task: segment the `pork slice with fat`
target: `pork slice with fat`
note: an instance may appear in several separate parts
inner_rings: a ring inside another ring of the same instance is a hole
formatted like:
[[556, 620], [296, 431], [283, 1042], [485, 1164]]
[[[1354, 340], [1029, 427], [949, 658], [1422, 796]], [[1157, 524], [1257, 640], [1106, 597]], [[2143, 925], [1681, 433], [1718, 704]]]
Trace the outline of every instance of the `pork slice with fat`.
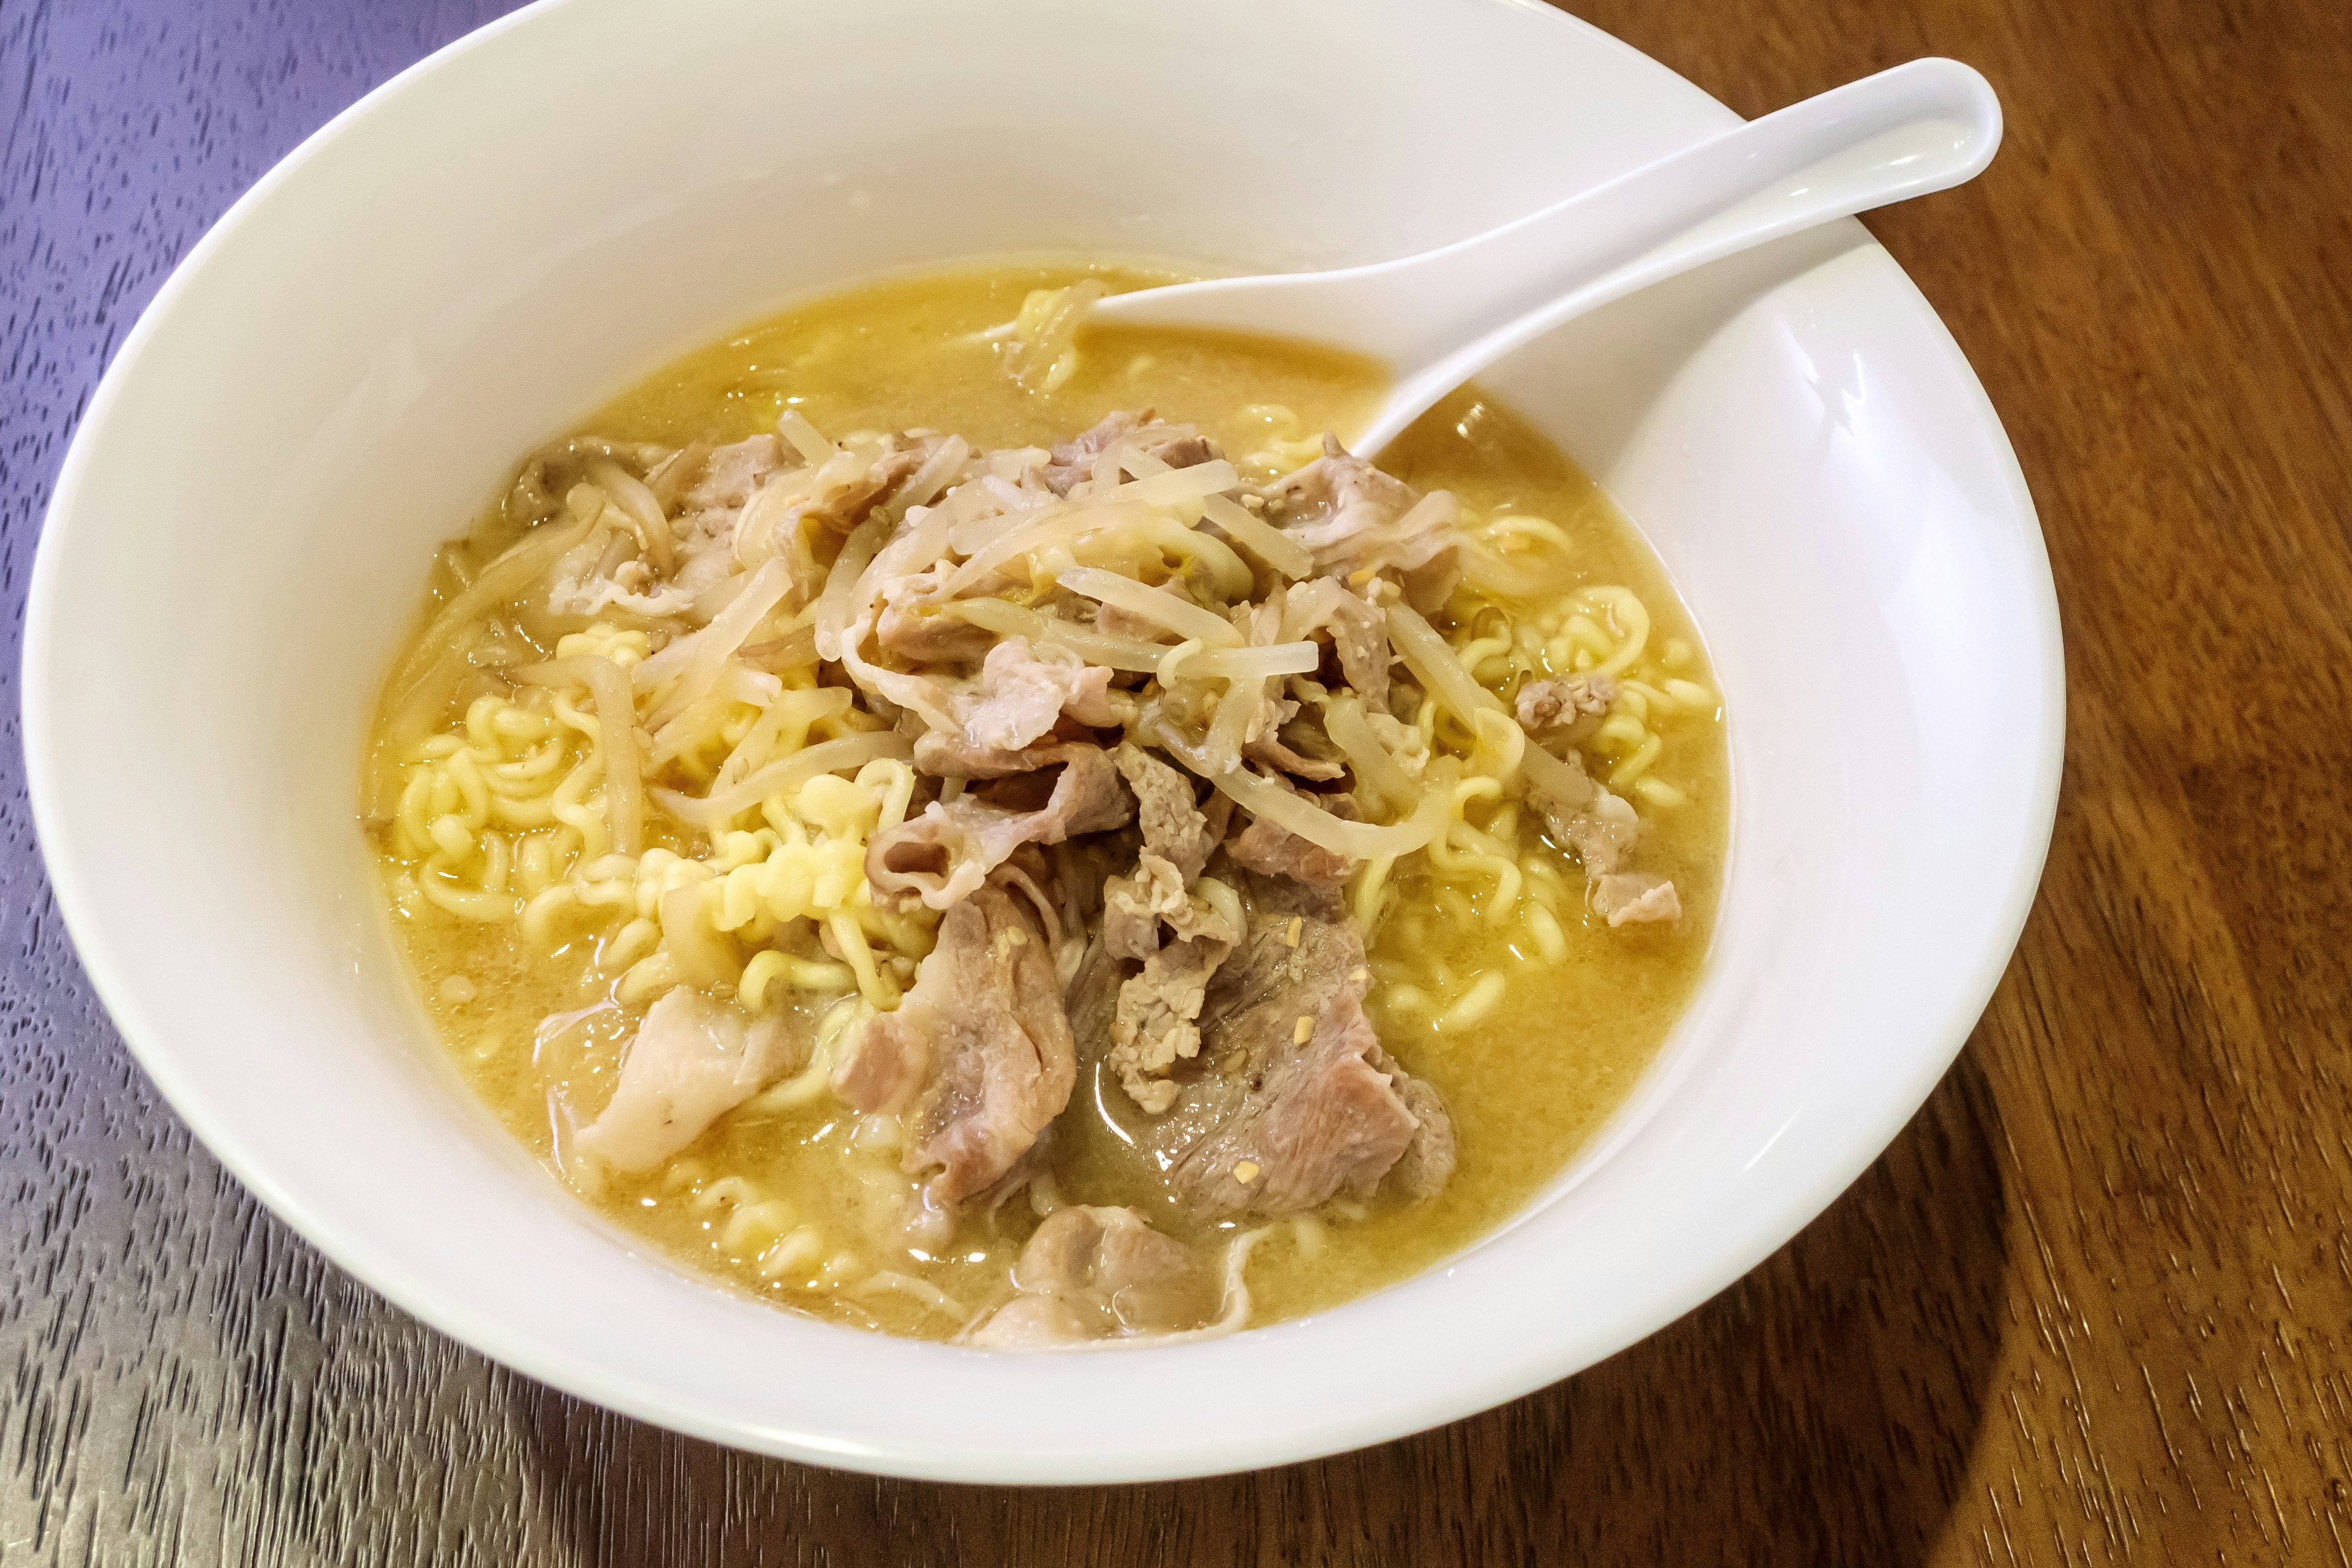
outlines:
[[1092, 477], [1097, 458], [1122, 441], [1129, 441], [1141, 450], [1177, 469], [1216, 459], [1223, 455], [1216, 444], [1200, 436], [1194, 426], [1155, 421], [1149, 409], [1139, 413], [1117, 410], [1070, 441], [1055, 446], [1042, 477], [1056, 495], [1067, 496], [1076, 487]]
[[[1383, 1052], [1361, 1005], [1370, 977], [1360, 940], [1338, 895], [1283, 878], [1253, 874], [1220, 858], [1208, 872], [1240, 889], [1248, 903], [1247, 929], [1204, 987], [1198, 1059], [1171, 1076], [1178, 1090], [1165, 1112], [1129, 1125], [1146, 1162], [1184, 1206], [1202, 1216], [1300, 1214], [1337, 1196], [1367, 1197], [1392, 1174], [1398, 1191], [1422, 1197], [1442, 1186], [1453, 1165], [1452, 1129], [1435, 1089], [1410, 1076]], [[1072, 986], [1070, 1006], [1076, 1036], [1090, 1059], [1110, 1066], [1119, 992], [1118, 961], [1099, 944], [1087, 954]]]
[[930, 908], [946, 910], [973, 894], [992, 871], [1024, 844], [1054, 845], [1077, 835], [1119, 827], [1133, 818], [1133, 803], [1101, 748], [1075, 744], [1061, 748], [1061, 772], [1043, 804], [1024, 809], [970, 791], [952, 801], [931, 803], [919, 817], [877, 834], [869, 843], [866, 862], [867, 879], [878, 893], [918, 895]]
[[1312, 554], [1318, 573], [1356, 584], [1370, 575], [1395, 573], [1410, 603], [1427, 611], [1442, 605], [1456, 579], [1459, 546], [1458, 509], [1446, 491], [1427, 496], [1346, 450], [1335, 437], [1326, 435], [1324, 455], [1266, 489], [1272, 520]]
[[740, 1008], [681, 985], [667, 993], [649, 1008], [626, 1054], [612, 1100], [576, 1140], [577, 1148], [619, 1171], [633, 1173], [654, 1169], [699, 1137], [715, 1121], [770, 1082], [804, 1062], [813, 1041], [807, 1021], [793, 1010], [751, 1019]]
[[836, 1091], [859, 1110], [903, 1112], [908, 1119], [905, 1169], [926, 1179], [925, 1200], [935, 1208], [947, 1208], [985, 1190], [1006, 1175], [1067, 1102], [1076, 1079], [1072, 1039], [1048, 943], [1020, 899], [987, 885], [950, 910], [913, 985], [897, 1009], [870, 1018], [849, 1043], [832, 1077]]
[[1113, 1207], [1069, 1206], [1049, 1215], [1024, 1247], [1014, 1269], [1016, 1294], [971, 1331], [966, 1342], [987, 1349], [1044, 1349], [1126, 1336], [1178, 1331], [1208, 1318], [1215, 1297], [1209, 1271], [1192, 1248], [1155, 1229], [1133, 1210]]

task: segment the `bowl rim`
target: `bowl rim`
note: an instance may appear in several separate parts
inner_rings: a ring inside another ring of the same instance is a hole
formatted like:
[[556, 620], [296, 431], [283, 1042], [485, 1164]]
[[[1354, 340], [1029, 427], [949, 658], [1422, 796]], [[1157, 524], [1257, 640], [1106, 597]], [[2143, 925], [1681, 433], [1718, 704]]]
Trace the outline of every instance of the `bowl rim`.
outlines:
[[[1801, 1180], [1743, 1209], [1737, 1239], [1669, 1269], [1638, 1311], [1622, 1311], [1601, 1331], [1536, 1345], [1486, 1376], [1342, 1413], [1298, 1415], [1275, 1435], [1165, 1436], [1140, 1451], [1066, 1461], [1047, 1475], [1015, 1456], [980, 1454], [949, 1437], [883, 1451], [710, 1415], [634, 1371], [583, 1360], [460, 1300], [279, 1184], [209, 1112], [199, 1078], [167, 1044], [173, 1027], [142, 1004], [135, 960], [110, 938], [97, 892], [73, 852], [51, 853], [75, 837], [66, 822], [68, 788], [54, 742], [57, 542], [81, 511], [93, 445], [85, 433], [103, 428], [184, 293], [272, 196], [362, 123], [417, 89], [422, 80], [507, 36], [595, 5], [599, 0], [533, 0], [419, 58], [334, 115], [243, 192], [173, 269], [100, 377], [58, 471], [29, 574], [22, 655], [21, 733], [30, 811], [54, 898], [93, 989], [144, 1072], [215, 1159], [311, 1246], [390, 1301], [461, 1342], [533, 1378], [641, 1420], [730, 1446], [813, 1463], [939, 1480], [1023, 1484], [1107, 1483], [1217, 1474], [1342, 1452], [1463, 1417], [1533, 1391], [1614, 1354], [1709, 1300], [1787, 1243], [1874, 1163], [1917, 1111], [1965, 1044], [1996, 990], [2031, 913], [2052, 839], [2064, 759], [2065, 691], [2063, 633], [2047, 552], [2023, 473], [1990, 399], [1942, 320], [1890, 257], [1890, 276], [1909, 293], [1990, 442], [1998, 486], [2025, 529], [2033, 629], [2050, 653], [2040, 672], [2044, 721], [2026, 741], [2032, 752], [2024, 834], [2000, 876], [1998, 919], [1960, 974], [1956, 992], [1964, 999], [1889, 1088], [1875, 1117], [1855, 1125]], [[1516, 0], [1454, 0], [1538, 15], [1696, 92], [1725, 126], [1737, 116], [1664, 65], [1572, 15]], [[1727, 714], [1727, 746], [1738, 746], [1738, 718]], [[1858, 224], [1843, 220], [1870, 249], [1885, 253]], [[1414, 1278], [1425, 1280], [1448, 1266], [1439, 1261]]]

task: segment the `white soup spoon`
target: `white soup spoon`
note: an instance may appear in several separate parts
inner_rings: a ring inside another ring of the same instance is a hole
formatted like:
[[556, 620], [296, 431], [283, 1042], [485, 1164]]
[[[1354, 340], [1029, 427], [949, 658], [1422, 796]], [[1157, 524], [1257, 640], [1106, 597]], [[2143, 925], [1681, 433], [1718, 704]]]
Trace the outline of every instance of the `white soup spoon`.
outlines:
[[1981, 75], [1954, 59], [1923, 58], [1875, 74], [1721, 133], [1490, 232], [1401, 259], [1328, 271], [1232, 278], [1140, 290], [1102, 300], [1091, 320], [1125, 325], [1209, 328], [1282, 335], [1367, 353], [1388, 363], [1397, 377], [1384, 404], [1350, 445], [1360, 455], [1374, 454], [1445, 395], [1511, 351], [1585, 311], [1706, 263], [1819, 224], [1962, 184], [1988, 165], [2001, 136], [2000, 103]]

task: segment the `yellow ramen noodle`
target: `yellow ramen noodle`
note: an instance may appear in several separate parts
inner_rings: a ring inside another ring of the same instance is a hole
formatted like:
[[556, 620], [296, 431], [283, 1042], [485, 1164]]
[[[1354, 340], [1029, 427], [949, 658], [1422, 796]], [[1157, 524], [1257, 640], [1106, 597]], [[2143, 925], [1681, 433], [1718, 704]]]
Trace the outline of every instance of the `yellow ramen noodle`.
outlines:
[[[1727, 775], [1717, 699], [1695, 632], [1651, 556], [1595, 487], [1525, 425], [1468, 388], [1423, 421], [1366, 473], [1323, 439], [1358, 426], [1383, 388], [1379, 366], [1289, 342], [1085, 325], [1092, 297], [1163, 279], [1136, 270], [1010, 266], [866, 286], [796, 309], [669, 365], [541, 455], [434, 563], [426, 607], [380, 700], [362, 808], [397, 936], [434, 1024], [482, 1100], [585, 1202], [683, 1263], [779, 1304], [882, 1331], [1004, 1346], [1222, 1332], [1326, 1307], [1407, 1276], [1489, 1231], [1539, 1190], [1623, 1100], [1686, 1001], [1706, 948], [1723, 856]], [[1318, 1052], [1405, 1137], [1393, 1166], [1290, 1169], [1272, 1153], [1307, 1116], [1264, 1086]], [[948, 1103], [969, 1024], [930, 1005], [966, 959], [1003, 981], [1011, 1047], [1027, 1073], [979, 1123]], [[1168, 777], [1223, 844], [1172, 882], [1141, 949], [1105, 910], [1141, 885]], [[1243, 1038], [1232, 988], [1307, 951], [1348, 955], [1307, 1006]], [[1037, 826], [1081, 773], [1101, 784], [1102, 827]], [[1053, 1275], [1047, 1224], [1086, 1268]], [[1382, 671], [1349, 662], [1367, 634]]]

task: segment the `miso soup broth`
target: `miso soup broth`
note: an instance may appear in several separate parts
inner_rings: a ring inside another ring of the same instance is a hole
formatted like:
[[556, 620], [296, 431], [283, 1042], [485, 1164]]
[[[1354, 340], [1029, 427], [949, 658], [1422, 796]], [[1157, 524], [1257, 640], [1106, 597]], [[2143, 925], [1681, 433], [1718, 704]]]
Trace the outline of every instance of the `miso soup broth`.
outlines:
[[1092, 297], [1171, 279], [1128, 268], [1003, 265], [860, 286], [796, 308], [677, 360], [539, 452], [421, 571], [425, 605], [374, 715], [361, 822], [379, 857], [391, 921], [429, 1015], [467, 1082], [559, 1181], [662, 1255], [776, 1305], [892, 1332], [1010, 1350], [1203, 1338], [1328, 1307], [1409, 1276], [1495, 1228], [1554, 1177], [1632, 1089], [1690, 995], [1708, 943], [1724, 850], [1728, 785], [1720, 711], [1698, 637], [1649, 551], [1591, 481], [1508, 410], [1465, 388], [1370, 464], [1342, 447], [1384, 389], [1380, 365], [1286, 342], [1087, 324]]

